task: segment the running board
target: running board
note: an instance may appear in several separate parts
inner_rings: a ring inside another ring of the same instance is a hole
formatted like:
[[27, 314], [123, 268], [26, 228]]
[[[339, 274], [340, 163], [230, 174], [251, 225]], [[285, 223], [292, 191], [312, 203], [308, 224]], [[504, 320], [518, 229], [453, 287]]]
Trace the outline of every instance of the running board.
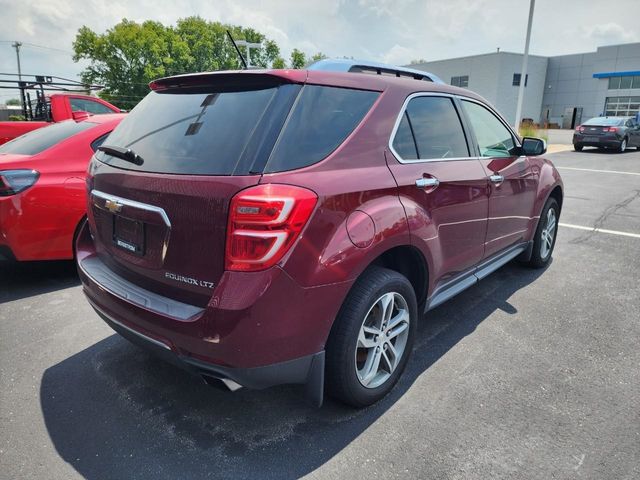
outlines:
[[493, 257], [481, 263], [470, 270], [459, 275], [450, 281], [436, 289], [436, 290], [425, 306], [424, 313], [438, 306], [457, 295], [517, 257], [529, 247], [529, 242], [517, 245], [501, 252]]

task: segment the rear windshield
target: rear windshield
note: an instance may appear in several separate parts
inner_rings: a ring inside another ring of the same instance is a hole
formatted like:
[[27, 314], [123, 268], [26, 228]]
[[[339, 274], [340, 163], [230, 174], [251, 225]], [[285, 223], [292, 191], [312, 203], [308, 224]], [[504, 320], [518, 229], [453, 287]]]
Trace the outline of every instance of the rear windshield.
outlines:
[[379, 93], [339, 88], [285, 84], [266, 88], [234, 89], [206, 93], [187, 91], [151, 92], [120, 124], [109, 137], [105, 145], [129, 148], [143, 159], [143, 164], [137, 165], [102, 152], [96, 154], [99, 160], [120, 168], [161, 173], [208, 175], [236, 175], [289, 170], [312, 164], [324, 158], [340, 145], [362, 119]]
[[78, 122], [69, 120], [44, 127], [34, 130], [0, 146], [0, 154], [8, 154], [35, 155], [76, 134], [95, 126], [96, 124], [88, 121]]
[[613, 126], [622, 125], [625, 119], [623, 118], [618, 118], [614, 117], [610, 118], [602, 117], [597, 117], [589, 120], [582, 125], [606, 126]]

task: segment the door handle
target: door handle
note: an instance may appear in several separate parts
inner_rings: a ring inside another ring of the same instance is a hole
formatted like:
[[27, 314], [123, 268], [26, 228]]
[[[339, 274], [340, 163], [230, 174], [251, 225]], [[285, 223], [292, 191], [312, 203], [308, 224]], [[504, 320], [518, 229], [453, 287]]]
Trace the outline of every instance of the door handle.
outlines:
[[440, 181], [436, 178], [430, 177], [426, 178], [422, 178], [416, 179], [415, 183], [416, 187], [421, 188], [435, 188], [439, 185]]
[[502, 183], [504, 180], [504, 176], [494, 174], [489, 177], [490, 181], [497, 184]]

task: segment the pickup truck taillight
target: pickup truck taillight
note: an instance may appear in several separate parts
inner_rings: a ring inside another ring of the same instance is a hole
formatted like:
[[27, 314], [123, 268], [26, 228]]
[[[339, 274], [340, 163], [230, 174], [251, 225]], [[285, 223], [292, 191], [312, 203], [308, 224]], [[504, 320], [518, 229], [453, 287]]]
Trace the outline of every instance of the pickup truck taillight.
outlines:
[[16, 170], [0, 170], [0, 196], [8, 196], [16, 194], [32, 186], [37, 180], [40, 173], [34, 170], [18, 169]]
[[229, 213], [225, 254], [225, 269], [236, 271], [255, 271], [267, 269], [280, 261], [299, 235], [309, 219], [317, 202], [317, 196], [313, 191], [295, 186], [276, 184], [266, 184], [249, 188], [240, 192], [232, 198]]

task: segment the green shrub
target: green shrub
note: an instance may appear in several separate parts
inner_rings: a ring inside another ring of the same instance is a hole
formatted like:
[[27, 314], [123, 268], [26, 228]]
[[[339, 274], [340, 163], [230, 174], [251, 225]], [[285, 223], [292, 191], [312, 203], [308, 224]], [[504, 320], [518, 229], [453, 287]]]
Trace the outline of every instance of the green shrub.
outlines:
[[548, 135], [547, 130], [537, 129], [534, 125], [530, 124], [522, 124], [519, 129], [519, 133], [521, 137], [530, 137], [541, 138], [548, 142]]

